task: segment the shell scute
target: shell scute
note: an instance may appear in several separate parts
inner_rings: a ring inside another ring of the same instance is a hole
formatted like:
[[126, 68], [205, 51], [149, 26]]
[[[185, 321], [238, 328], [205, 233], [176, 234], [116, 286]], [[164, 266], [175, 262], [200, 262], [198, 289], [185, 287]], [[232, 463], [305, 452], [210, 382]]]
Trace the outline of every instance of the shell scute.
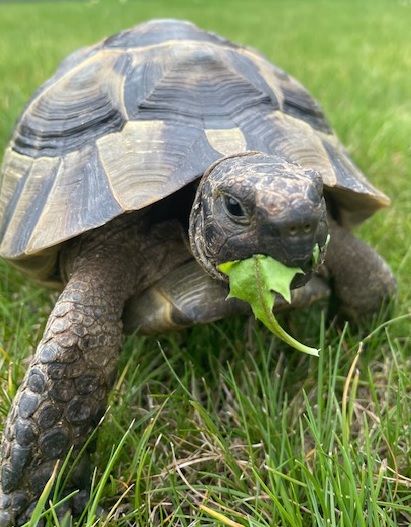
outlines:
[[3, 164], [3, 177], [1, 181], [0, 194], [0, 240], [3, 240], [11, 219], [20, 197], [32, 163], [32, 159], [16, 154], [9, 147], [5, 153]]
[[[92, 142], [94, 138], [119, 129], [124, 125], [126, 118], [119, 95], [124, 78], [122, 71], [127, 67], [129, 60], [127, 55], [101, 54], [77, 66], [60, 77], [29, 104], [15, 132], [13, 139], [14, 143], [13, 148], [19, 153], [33, 157], [50, 156], [57, 156], [77, 149], [86, 142]], [[109, 77], [109, 82], [105, 81]]]
[[278, 104], [268, 86], [260, 86], [265, 81], [257, 80], [253, 83], [241, 70], [240, 65], [245, 70], [247, 65], [241, 64], [241, 60], [233, 61], [230, 53], [211, 44], [204, 44], [200, 48], [196, 42], [175, 43], [168, 48], [166, 54], [162, 50], [150, 51], [149, 60], [140, 61], [126, 80], [125, 91], [125, 100], [130, 119], [153, 119], [177, 121], [185, 120], [194, 124], [202, 125], [204, 119], [214, 119], [214, 127], [225, 127], [225, 121], [246, 108], [267, 105], [278, 107]]
[[[109, 178], [112, 190], [124, 210], [137, 210], [150, 204], [184, 186], [202, 173], [204, 162], [209, 164], [219, 156], [209, 145], [203, 129], [198, 128], [184, 124], [163, 122], [159, 120], [151, 121], [132, 121], [126, 124], [122, 131], [100, 138], [97, 143], [100, 159]], [[196, 152], [197, 156], [191, 156], [190, 152]], [[189, 166], [184, 165], [189, 162]]]
[[15, 204], [11, 221], [15, 227], [14, 229], [8, 229], [2, 241], [1, 250], [6, 252], [11, 255], [19, 255], [26, 250], [32, 231], [36, 228], [61, 164], [60, 158], [51, 158], [43, 157], [32, 160], [32, 163], [27, 168], [25, 176], [20, 180], [25, 183]]
[[113, 196], [108, 178], [105, 173], [95, 147], [87, 145], [78, 151], [67, 154], [62, 161], [47, 200], [29, 239], [25, 250], [27, 254], [34, 254], [46, 246], [50, 237], [59, 243], [88, 230], [108, 222], [107, 218], [113, 218], [121, 214], [123, 210]]
[[331, 129], [325, 117], [321, 107], [318, 103], [308, 92], [302, 85], [292, 78], [289, 77], [285, 80], [280, 78], [280, 84], [282, 92], [284, 96], [283, 107], [283, 111], [290, 115], [306, 122], [315, 129], [327, 133], [331, 133]]

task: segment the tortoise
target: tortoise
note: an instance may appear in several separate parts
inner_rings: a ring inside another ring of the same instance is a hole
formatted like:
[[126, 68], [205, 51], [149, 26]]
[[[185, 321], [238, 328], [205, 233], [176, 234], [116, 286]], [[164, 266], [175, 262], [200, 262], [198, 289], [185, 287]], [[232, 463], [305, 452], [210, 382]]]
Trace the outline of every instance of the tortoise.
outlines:
[[[231, 42], [184, 21], [154, 19], [71, 54], [33, 96], [20, 117], [4, 157], [0, 194], [0, 255], [39, 282], [63, 289], [51, 314], [44, 333], [11, 408], [4, 431], [1, 449], [0, 526], [26, 522], [55, 464], [72, 447], [78, 453], [105, 410], [107, 394], [113, 384], [123, 331], [160, 332], [203, 323], [246, 311], [246, 306], [235, 299], [227, 301], [227, 278], [216, 269], [220, 262], [243, 259], [257, 253], [267, 254], [289, 266], [300, 266], [306, 274], [294, 283], [291, 308], [307, 305], [332, 293], [338, 300], [341, 313], [352, 318], [375, 311], [395, 292], [395, 281], [388, 265], [373, 249], [354, 237], [349, 229], [389, 203], [388, 197], [373, 186], [351, 160], [330, 127], [320, 107], [303, 86], [256, 51]], [[73, 488], [86, 488], [87, 457], [70, 480]], [[323, 264], [317, 269], [312, 257], [314, 245], [320, 245]], [[278, 301], [278, 309], [286, 308], [286, 302]], [[332, 239], [325, 251], [328, 232]]]

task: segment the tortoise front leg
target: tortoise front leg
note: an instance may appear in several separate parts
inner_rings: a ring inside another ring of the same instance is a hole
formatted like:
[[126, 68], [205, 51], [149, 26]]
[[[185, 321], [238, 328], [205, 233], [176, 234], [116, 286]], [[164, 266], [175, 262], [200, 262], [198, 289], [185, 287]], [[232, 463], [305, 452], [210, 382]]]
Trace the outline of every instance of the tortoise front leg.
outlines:
[[325, 265], [329, 272], [333, 289], [339, 305], [338, 307], [341, 314], [352, 320], [358, 320], [376, 313], [381, 309], [382, 305], [394, 295], [396, 290], [396, 281], [389, 266], [375, 250], [354, 236], [351, 232], [330, 220], [330, 241], [325, 260]]
[[[82, 250], [74, 262], [74, 271], [50, 316], [45, 332], [13, 403], [7, 420], [1, 447], [0, 514], [0, 526], [20, 525], [25, 521], [49, 478], [58, 459], [63, 459], [71, 447], [78, 452], [106, 409], [107, 394], [111, 387], [115, 376], [117, 358], [120, 350], [122, 331], [121, 317], [125, 300], [133, 291], [135, 270], [132, 264], [133, 258], [128, 252], [118, 247], [102, 247], [97, 243], [98, 250]], [[81, 481], [75, 480], [71, 483], [77, 488]]]

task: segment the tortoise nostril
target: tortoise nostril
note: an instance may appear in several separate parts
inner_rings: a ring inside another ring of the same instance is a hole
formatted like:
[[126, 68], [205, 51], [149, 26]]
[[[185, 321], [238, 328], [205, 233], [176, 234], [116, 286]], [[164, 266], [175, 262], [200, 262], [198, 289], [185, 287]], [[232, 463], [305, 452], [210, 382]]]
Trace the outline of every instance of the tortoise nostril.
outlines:
[[309, 234], [313, 232], [314, 228], [314, 224], [308, 222], [301, 225], [294, 224], [289, 226], [288, 227], [286, 231], [287, 233], [290, 237], [295, 237], [301, 235]]

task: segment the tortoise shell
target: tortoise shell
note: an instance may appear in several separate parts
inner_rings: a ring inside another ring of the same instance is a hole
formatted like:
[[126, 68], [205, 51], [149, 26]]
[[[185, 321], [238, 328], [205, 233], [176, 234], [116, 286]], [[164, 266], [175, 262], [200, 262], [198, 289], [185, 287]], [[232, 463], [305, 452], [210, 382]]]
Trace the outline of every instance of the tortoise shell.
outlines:
[[352, 162], [330, 129], [319, 106], [300, 84], [255, 51], [235, 44], [186, 22], [171, 20], [159, 20], [142, 24], [106, 39], [96, 45], [77, 51], [64, 60], [53, 77], [43, 84], [30, 100], [18, 122], [3, 161], [0, 192], [0, 256], [11, 260], [38, 279], [46, 281], [51, 278], [59, 248], [64, 241], [97, 227], [126, 212], [141, 209], [173, 193], [202, 175], [209, 165], [221, 157], [250, 150], [282, 155], [289, 161], [317, 170], [322, 176], [326, 192], [337, 206], [342, 223], [351, 224], [358, 222], [389, 202], [385, 195], [372, 186]]

